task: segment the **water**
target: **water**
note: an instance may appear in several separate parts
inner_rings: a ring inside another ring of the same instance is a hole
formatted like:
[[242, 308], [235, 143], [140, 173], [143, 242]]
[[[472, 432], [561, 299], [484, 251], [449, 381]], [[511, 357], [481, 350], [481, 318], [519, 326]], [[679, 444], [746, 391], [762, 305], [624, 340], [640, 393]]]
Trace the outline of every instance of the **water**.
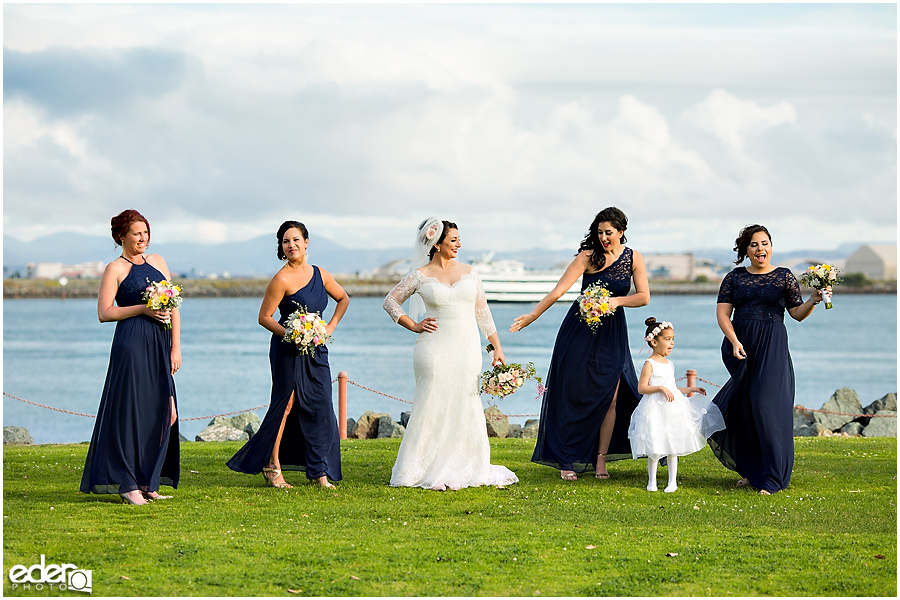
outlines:
[[[4, 300], [3, 392], [43, 404], [87, 414], [95, 414], [103, 386], [115, 324], [97, 322], [95, 300]], [[856, 389], [864, 406], [889, 392], [897, 392], [897, 296], [872, 295], [838, 296], [833, 310], [825, 311], [821, 304], [803, 324], [786, 319], [796, 377], [796, 403], [818, 409], [836, 389], [844, 386]], [[267, 354], [270, 334], [257, 324], [259, 298], [187, 299], [182, 307], [182, 340], [183, 368], [175, 377], [182, 419], [241, 410], [269, 403], [270, 378]], [[381, 298], [354, 298], [347, 314], [339, 326], [330, 353], [333, 377], [345, 370], [352, 381], [410, 401], [415, 387], [411, 356], [416, 335], [393, 323], [381, 307]], [[715, 320], [715, 296], [654, 296], [650, 307], [626, 309], [635, 366], [639, 370], [648, 352], [643, 341], [643, 320], [650, 315], [676, 324], [676, 345], [671, 357], [679, 377], [691, 367], [703, 378], [721, 384], [728, 379], [719, 354], [722, 337]], [[569, 304], [557, 304], [525, 330], [511, 335], [507, 330], [514, 317], [532, 309], [532, 304], [490, 304], [507, 360], [514, 362], [534, 362], [540, 375], [546, 375], [556, 332]], [[4, 425], [26, 426], [37, 444], [89, 441], [94, 419], [51, 411], [4, 397]], [[348, 395], [348, 416], [356, 418], [366, 409], [390, 413], [396, 420], [409, 405], [351, 386]], [[529, 382], [523, 389], [497, 404], [507, 414], [538, 414], [540, 405]], [[181, 422], [181, 432], [190, 440], [206, 426], [208, 420]], [[714, 395], [715, 387], [701, 383]], [[521, 424], [526, 417], [511, 418]], [[484, 369], [490, 366], [484, 354]], [[256, 411], [262, 418], [266, 409]]]

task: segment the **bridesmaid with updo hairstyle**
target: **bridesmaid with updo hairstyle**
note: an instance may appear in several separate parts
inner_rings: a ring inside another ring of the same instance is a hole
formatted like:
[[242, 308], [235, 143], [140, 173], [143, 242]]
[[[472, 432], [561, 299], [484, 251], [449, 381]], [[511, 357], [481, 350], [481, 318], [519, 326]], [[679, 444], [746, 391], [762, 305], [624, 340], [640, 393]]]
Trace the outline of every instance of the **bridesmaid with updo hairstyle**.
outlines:
[[[258, 323], [272, 333], [269, 355], [272, 379], [271, 403], [257, 433], [226, 463], [234, 471], [250, 474], [262, 473], [266, 484], [276, 488], [291, 488], [282, 475], [283, 470], [305, 471], [306, 478], [325, 488], [335, 488], [330, 481], [342, 480], [340, 457], [340, 437], [332, 400], [332, 381], [326, 345], [317, 346], [312, 355], [301, 354], [294, 344], [283, 341], [287, 317], [300, 307], [323, 316], [330, 296], [337, 304], [326, 328], [330, 336], [349, 306], [349, 296], [327, 271], [308, 262], [309, 235], [305, 225], [297, 221], [285, 221], [278, 230], [277, 258], [286, 262], [268, 284], [258, 315]], [[280, 312], [279, 321], [272, 318], [277, 308]]]
[[146, 254], [150, 239], [150, 228], [147, 219], [135, 210], [126, 210], [111, 219], [111, 236], [122, 249], [121, 255], [106, 266], [100, 284], [98, 299], [98, 315], [100, 322], [116, 322], [107, 375], [79, 489], [84, 493], [117, 494], [127, 503], [137, 505], [172, 497], [158, 494], [161, 483], [177, 489], [179, 475], [179, 437], [175, 388], [173, 376], [181, 366], [179, 309], [153, 310], [146, 306], [142, 296], [147, 284], [171, 279], [165, 260], [159, 254]]
[[807, 318], [822, 299], [821, 290], [814, 290], [808, 300], [803, 301], [797, 280], [789, 269], [772, 265], [772, 239], [766, 227], [757, 224], [745, 226], [735, 241], [736, 265], [749, 258], [748, 267], [739, 266], [726, 275], [721, 284], [717, 301], [717, 321], [725, 337], [721, 348], [722, 360], [731, 377], [713, 400], [724, 416], [726, 429], [713, 434], [708, 443], [724, 466], [741, 474], [736, 487], [752, 486], [765, 496], [789, 487], [794, 459], [793, 431], [794, 375], [784, 320], [785, 311], [798, 322]]

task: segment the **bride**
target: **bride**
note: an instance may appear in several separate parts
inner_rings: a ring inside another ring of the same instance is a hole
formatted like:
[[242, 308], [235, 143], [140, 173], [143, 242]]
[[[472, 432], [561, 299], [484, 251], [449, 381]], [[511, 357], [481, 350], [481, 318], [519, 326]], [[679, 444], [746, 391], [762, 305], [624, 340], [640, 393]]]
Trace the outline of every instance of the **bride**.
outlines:
[[[494, 347], [492, 364], [506, 363], [479, 277], [472, 267], [455, 261], [461, 244], [457, 224], [436, 218], [428, 218], [418, 226], [412, 269], [388, 294], [383, 305], [394, 321], [418, 335], [413, 354], [416, 386], [411, 414], [390, 479], [391, 486], [418, 487], [440, 490], [487, 485], [508, 485], [519, 480], [507, 467], [490, 465], [490, 452], [479, 389], [479, 377], [482, 362], [479, 329]], [[418, 323], [404, 313], [400, 305], [411, 296], [410, 313], [417, 317], [424, 311], [426, 317]]]

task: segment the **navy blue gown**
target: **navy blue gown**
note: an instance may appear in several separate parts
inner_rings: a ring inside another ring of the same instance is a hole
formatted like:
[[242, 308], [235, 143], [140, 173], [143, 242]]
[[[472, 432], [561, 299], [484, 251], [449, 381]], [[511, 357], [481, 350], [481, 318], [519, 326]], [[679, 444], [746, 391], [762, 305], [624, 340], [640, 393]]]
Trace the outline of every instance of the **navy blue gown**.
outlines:
[[[553, 351], [542, 405], [538, 436], [532, 462], [560, 469], [581, 472], [596, 468], [600, 428], [618, 387], [615, 423], [606, 461], [633, 458], [628, 433], [631, 415], [640, 399], [637, 389], [638, 383], [628, 344], [625, 310], [621, 308], [603, 320], [595, 333], [580, 319], [578, 305], [576, 301], [570, 308], [560, 327]], [[626, 296], [630, 292], [633, 260], [632, 250], [626, 247], [618, 259], [598, 273], [582, 275], [582, 291], [593, 283], [601, 283], [616, 297]]]
[[797, 281], [789, 269], [780, 267], [767, 274], [751, 274], [742, 266], [726, 275], [721, 284], [717, 302], [733, 304], [734, 309], [732, 323], [737, 337], [745, 351], [747, 358], [740, 360], [733, 357], [733, 345], [725, 337], [721, 349], [723, 362], [731, 376], [713, 400], [724, 416], [726, 429], [713, 434], [709, 440], [713, 452], [724, 466], [747, 478], [753, 487], [771, 492], [787, 488], [791, 478], [794, 456], [792, 410], [795, 390], [794, 375], [784, 320], [785, 309], [799, 306], [803, 301]]
[[[171, 405], [176, 399], [174, 380], [171, 374], [171, 332], [145, 314], [117, 321], [111, 349], [109, 366], [80, 486], [81, 492], [104, 494], [125, 493], [133, 491], [156, 492], [162, 484], [177, 488], [180, 468], [180, 453], [178, 423], [171, 425]], [[149, 282], [163, 281], [166, 276], [147, 262], [133, 265], [117, 290], [115, 301], [119, 307], [143, 305], [142, 294]]]
[[[284, 427], [278, 455], [282, 470], [305, 471], [308, 479], [313, 480], [325, 475], [334, 482], [342, 479], [340, 460], [340, 437], [332, 400], [332, 381], [326, 345], [317, 347], [312, 356], [300, 354], [296, 347], [273, 334], [269, 354], [272, 382], [271, 403], [258, 431], [227, 463], [228, 467], [237, 472], [256, 474], [269, 464], [279, 428], [292, 393], [296, 394], [295, 400]], [[303, 288], [283, 298], [278, 307], [280, 312], [279, 322], [284, 323], [289, 315], [302, 306], [308, 311], [323, 314], [328, 302], [328, 297], [318, 267], [313, 266], [313, 277]]]

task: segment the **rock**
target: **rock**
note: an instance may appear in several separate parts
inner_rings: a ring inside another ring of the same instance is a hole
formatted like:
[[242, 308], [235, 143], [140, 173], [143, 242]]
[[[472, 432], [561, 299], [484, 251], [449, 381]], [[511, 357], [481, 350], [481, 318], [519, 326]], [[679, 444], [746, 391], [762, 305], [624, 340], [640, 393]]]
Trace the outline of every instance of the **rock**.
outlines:
[[408, 423], [411, 413], [410, 411], [403, 411], [405, 412], [401, 412], [400, 419], [400, 423], [404, 428], [407, 427]]
[[27, 428], [14, 426], [3, 426], [3, 445], [32, 445], [34, 441]]
[[810, 436], [809, 429], [814, 422], [813, 413], [801, 405], [793, 407], [793, 436]]
[[539, 424], [539, 420], [531, 419], [526, 422], [520, 433], [519, 437], [524, 438], [535, 438], [538, 436]]
[[375, 439], [378, 435], [379, 423], [380, 417], [391, 417], [386, 413], [375, 413], [367, 409], [360, 417], [352, 431], [348, 433], [348, 438], [365, 439]]
[[406, 428], [399, 423], [394, 422], [390, 416], [382, 416], [378, 421], [378, 425], [377, 438], [402, 438]]
[[843, 426], [840, 430], [841, 432], [846, 434], [849, 436], [855, 436], [860, 434], [864, 428], [862, 424], [858, 422], [850, 422]]
[[865, 414], [872, 415], [884, 410], [889, 411], [897, 411], [897, 393], [889, 393], [880, 399], [876, 400], [868, 406], [864, 408], [862, 412]]
[[259, 417], [255, 413], [250, 412], [228, 417], [214, 417], [207, 425], [215, 425], [219, 424], [239, 430], [244, 431], [247, 424], [254, 423], [258, 426], [261, 422]]
[[869, 424], [863, 430], [861, 435], [865, 437], [897, 437], [897, 418], [896, 420], [897, 411], [882, 410], [875, 415], [893, 415], [896, 417], [887, 417], [881, 418], [875, 417], [871, 418]]
[[509, 424], [509, 431], [507, 435], [508, 438], [516, 438], [520, 437], [521, 429], [522, 431], [522, 426], [518, 424]]
[[[862, 408], [857, 394], [855, 390], [846, 387], [837, 390], [822, 407], [822, 410], [844, 413], [857, 414], [862, 414]], [[818, 412], [813, 415], [814, 422], [821, 424], [831, 430], [835, 430], [839, 429], [849, 422], [853, 421], [856, 417], [852, 416], [836, 415]]]
[[215, 441], [245, 441], [249, 439], [249, 435], [245, 432], [241, 430], [221, 424], [216, 424], [208, 426], [195, 437], [196, 441], [204, 442]]
[[346, 427], [347, 436], [349, 439], [350, 435], [349, 436], [350, 432], [352, 432], [357, 423], [355, 419], [351, 418], [347, 418]]
[[814, 423], [810, 428], [809, 436], [815, 437], [832, 436], [832, 430], [820, 423]]
[[248, 434], [248, 439], [252, 438], [258, 431], [261, 423], [251, 421], [244, 426], [243, 431]]
[[485, 419], [488, 437], [504, 438], [508, 436], [509, 426], [508, 416], [507, 418], [497, 406], [491, 406], [484, 410]]

